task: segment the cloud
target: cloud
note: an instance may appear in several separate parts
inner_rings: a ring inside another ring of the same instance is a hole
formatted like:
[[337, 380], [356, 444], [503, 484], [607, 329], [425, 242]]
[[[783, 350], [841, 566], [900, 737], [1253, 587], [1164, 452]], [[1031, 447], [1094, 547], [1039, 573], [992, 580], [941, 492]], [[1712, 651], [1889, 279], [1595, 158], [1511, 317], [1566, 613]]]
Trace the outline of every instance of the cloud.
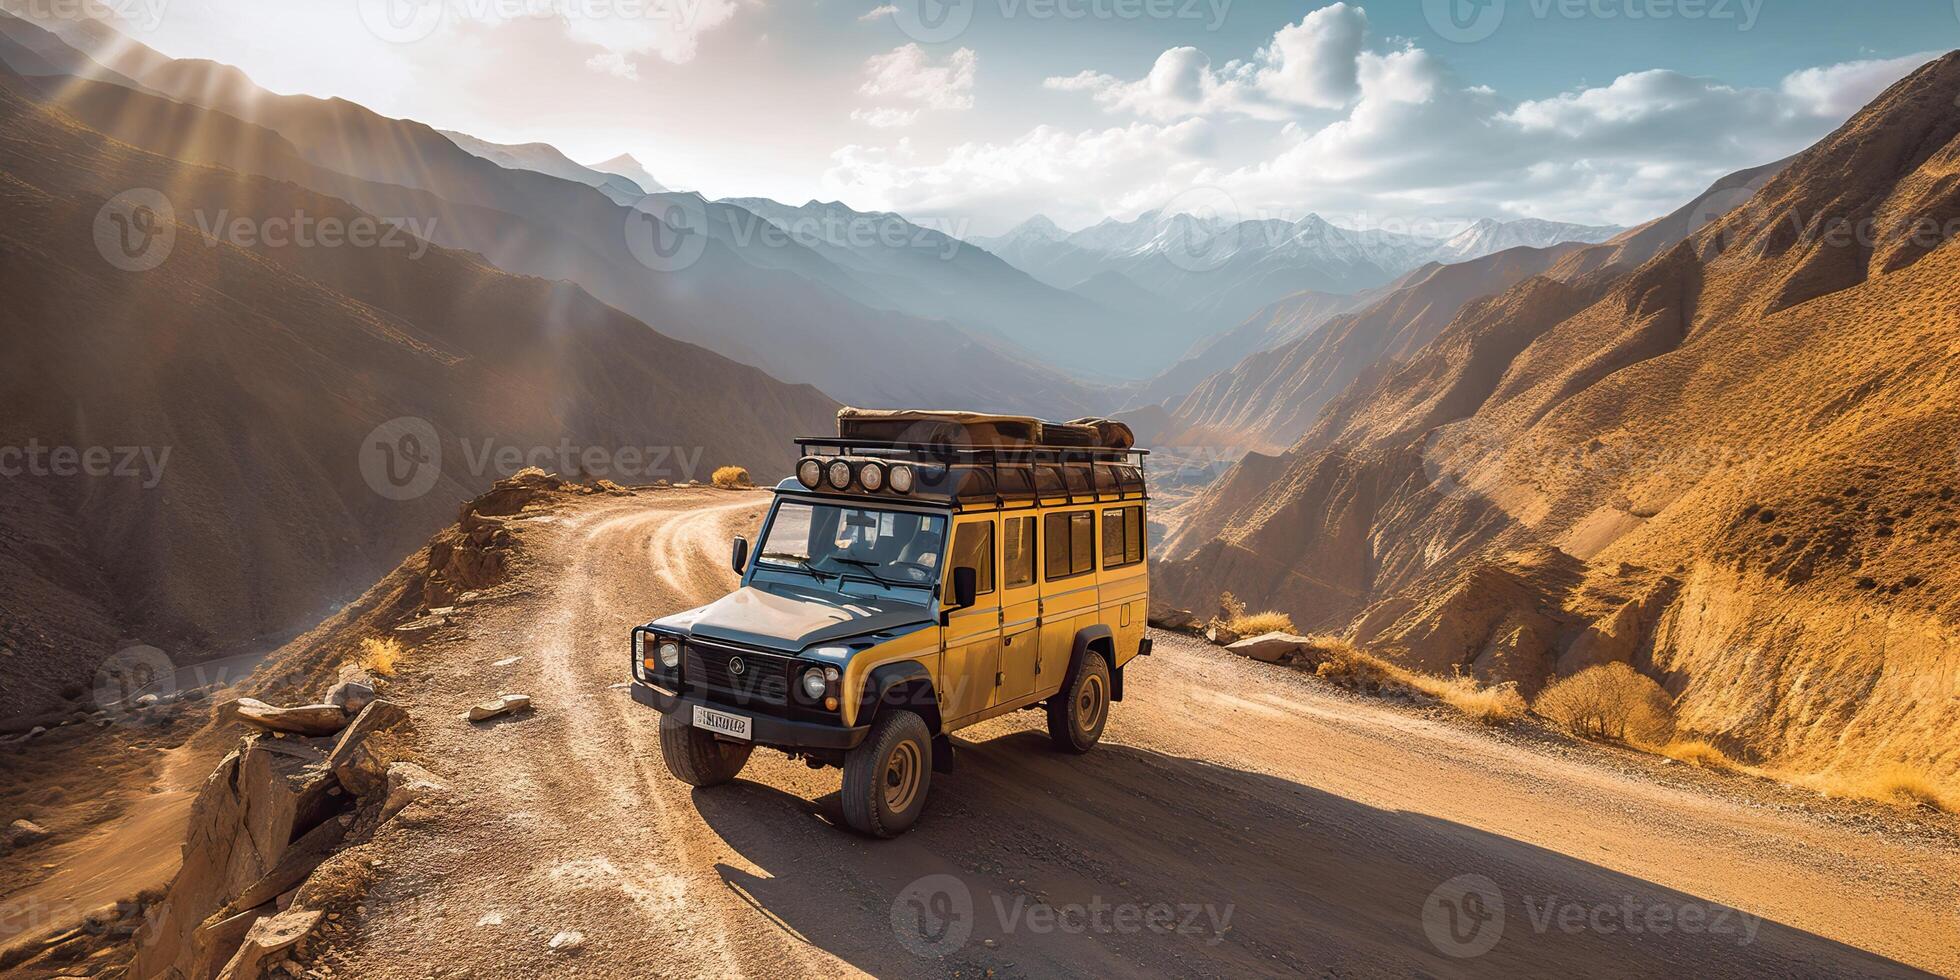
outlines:
[[[1062, 220], [1055, 202], [1084, 212], [1086, 220], [1156, 207], [1193, 182], [1224, 189], [1248, 216], [1295, 217], [1312, 210], [1362, 223], [1455, 222], [1481, 217], [1543, 217], [1597, 224], [1637, 224], [1674, 209], [1726, 173], [1789, 156], [1822, 138], [1855, 110], [1935, 54], [1822, 66], [1791, 73], [1774, 86], [1748, 87], [1667, 70], [1641, 71], [1537, 100], [1512, 101], [1486, 86], [1464, 87], [1437, 55], [1411, 45], [1384, 52], [1367, 50], [1337, 23], [1318, 25], [1318, 48], [1297, 36], [1284, 56], [1261, 53], [1259, 64], [1214, 69], [1203, 53], [1189, 47], [1166, 50], [1145, 78], [1129, 83], [1091, 72], [1046, 81], [1052, 90], [1089, 92], [1105, 109], [1144, 117], [1124, 127], [1071, 133], [1043, 126], [1008, 144], [962, 144], [936, 163], [849, 146], [838, 153], [826, 179], [882, 196], [882, 207], [981, 214], [1006, 208], [1013, 219], [1043, 210]], [[1296, 51], [1352, 51], [1352, 89], [1347, 70], [1288, 73], [1278, 67]], [[1238, 117], [1223, 160], [1209, 118]], [[1346, 99], [1337, 118], [1296, 113], [1292, 107]], [[1280, 121], [1269, 141], [1250, 136]]]
[[857, 18], [861, 22], [867, 22], [898, 13], [898, 8], [894, 5], [886, 4], [874, 8]]
[[972, 107], [977, 56], [970, 48], [960, 48], [951, 53], [944, 64], [934, 65], [921, 45], [913, 43], [870, 58], [863, 65], [867, 78], [858, 91], [874, 100], [874, 105], [854, 110], [851, 117], [877, 127], [909, 126], [925, 111], [961, 111]]
[[1216, 149], [1213, 125], [1200, 118], [1167, 125], [1138, 122], [1121, 127], [1075, 131], [1041, 125], [1009, 143], [969, 142], [955, 146], [936, 162], [922, 161], [911, 140], [900, 140], [895, 148], [849, 145], [833, 153], [833, 165], [824, 175], [826, 190], [866, 206], [898, 209], [915, 216], [950, 213], [1026, 216], [1039, 210], [1063, 222], [1089, 222], [1114, 213], [1132, 213], [1154, 206], [1190, 185], [1205, 183], [1208, 169], [1206, 158]]
[[1193, 46], [1176, 47], [1161, 53], [1145, 77], [1131, 82], [1110, 74], [1088, 71], [1045, 79], [1044, 85], [1052, 90], [1085, 92], [1107, 110], [1166, 120], [1195, 115], [1235, 114], [1267, 120], [1290, 119], [1309, 109], [1338, 110], [1350, 104], [1361, 92], [1362, 75], [1370, 59], [1380, 58], [1363, 51], [1368, 25], [1366, 13], [1359, 6], [1337, 3], [1310, 12], [1300, 22], [1283, 27], [1247, 61], [1233, 60], [1215, 69], [1209, 56]]
[[637, 58], [652, 55], [674, 64], [684, 64], [695, 58], [701, 36], [731, 20], [736, 10], [736, 0], [655, 0], [642, 6], [592, 7], [592, 11], [609, 10], [610, 16], [563, 16], [564, 33], [575, 42], [603, 48], [603, 54], [587, 60], [587, 68], [627, 78], [637, 78]]

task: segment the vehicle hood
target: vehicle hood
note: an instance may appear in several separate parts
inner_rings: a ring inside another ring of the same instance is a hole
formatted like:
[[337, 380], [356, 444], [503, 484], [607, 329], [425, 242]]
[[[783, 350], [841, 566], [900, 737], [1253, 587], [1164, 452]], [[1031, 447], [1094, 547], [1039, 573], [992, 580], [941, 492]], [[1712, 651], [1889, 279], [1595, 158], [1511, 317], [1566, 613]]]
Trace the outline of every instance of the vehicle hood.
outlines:
[[688, 630], [695, 636], [793, 653], [813, 645], [903, 628], [931, 621], [931, 614], [925, 606], [887, 598], [841, 595], [833, 592], [776, 587], [769, 589], [746, 586], [708, 605], [661, 621], [657, 625]]

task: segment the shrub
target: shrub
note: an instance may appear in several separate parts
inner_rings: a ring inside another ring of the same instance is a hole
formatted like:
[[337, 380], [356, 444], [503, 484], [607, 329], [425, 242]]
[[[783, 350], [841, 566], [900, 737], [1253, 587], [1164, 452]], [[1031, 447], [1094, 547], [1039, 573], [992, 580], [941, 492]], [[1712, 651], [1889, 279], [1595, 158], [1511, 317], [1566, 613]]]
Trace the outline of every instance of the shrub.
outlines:
[[1230, 629], [1242, 637], [1250, 637], [1272, 632], [1295, 633], [1296, 627], [1288, 614], [1270, 611], [1253, 614], [1241, 614], [1229, 620], [1226, 625]]
[[1672, 733], [1672, 703], [1657, 683], [1623, 663], [1615, 662], [1589, 668], [1571, 676], [1554, 681], [1540, 693], [1532, 710], [1580, 736], [1663, 745]]
[[1506, 683], [1488, 687], [1481, 686], [1472, 678], [1460, 675], [1448, 680], [1417, 674], [1418, 687], [1448, 704], [1466, 716], [1490, 725], [1506, 724], [1523, 717], [1527, 711], [1527, 706], [1515, 683]]
[[1423, 695], [1433, 698], [1469, 717], [1491, 725], [1507, 724], [1524, 716], [1528, 707], [1512, 682], [1485, 688], [1470, 677], [1460, 675], [1447, 679], [1403, 668], [1362, 650], [1336, 636], [1310, 636], [1307, 659], [1321, 679], [1347, 689], [1370, 694]]
[[1717, 747], [1703, 740], [1678, 740], [1670, 742], [1655, 751], [1666, 757], [1702, 768], [1726, 771], [1737, 769], [1736, 763]]
[[403, 646], [398, 639], [391, 637], [369, 637], [361, 641], [362, 658], [361, 665], [367, 672], [378, 677], [392, 677], [405, 653]]
[[1221, 593], [1219, 600], [1219, 619], [1223, 620], [1228, 622], [1245, 616], [1247, 612], [1244, 602], [1236, 598], [1233, 593], [1228, 591]]
[[1919, 806], [1950, 812], [1960, 811], [1960, 800], [1952, 799], [1920, 771], [1902, 764], [1894, 764], [1877, 772], [1856, 789], [1855, 794], [1883, 802], [1907, 806]]
[[719, 488], [732, 489], [752, 486], [751, 478], [746, 468], [738, 466], [723, 466], [714, 471], [711, 478], [713, 485]]

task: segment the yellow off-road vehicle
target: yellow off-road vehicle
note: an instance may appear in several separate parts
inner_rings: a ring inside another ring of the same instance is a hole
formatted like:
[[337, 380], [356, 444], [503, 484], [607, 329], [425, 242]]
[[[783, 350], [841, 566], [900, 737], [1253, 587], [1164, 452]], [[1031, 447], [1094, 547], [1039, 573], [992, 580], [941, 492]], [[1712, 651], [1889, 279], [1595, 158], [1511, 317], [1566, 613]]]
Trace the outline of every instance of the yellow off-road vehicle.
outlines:
[[701, 788], [733, 780], [758, 745], [843, 771], [842, 810], [852, 829], [883, 838], [905, 832], [921, 815], [933, 771], [950, 771], [955, 758], [950, 733], [1015, 710], [1045, 709], [1050, 737], [1063, 752], [1084, 753], [1099, 742], [1112, 702], [1122, 700], [1125, 664], [1149, 651], [1145, 460], [1125, 425], [1101, 419], [1059, 424], [1022, 417], [940, 412], [880, 412], [841, 410], [836, 437], [803, 437], [796, 476], [779, 484], [757, 548], [737, 538], [732, 560], [741, 588], [709, 605], [656, 620], [632, 631], [634, 700], [661, 711], [661, 752], [674, 777]]

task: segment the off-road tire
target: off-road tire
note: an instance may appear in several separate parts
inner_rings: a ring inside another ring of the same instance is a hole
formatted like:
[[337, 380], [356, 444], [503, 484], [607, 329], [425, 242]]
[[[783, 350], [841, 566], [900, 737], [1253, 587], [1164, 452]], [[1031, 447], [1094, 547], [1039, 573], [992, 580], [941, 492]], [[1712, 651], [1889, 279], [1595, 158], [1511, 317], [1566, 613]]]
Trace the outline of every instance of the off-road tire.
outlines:
[[1060, 691], [1046, 702], [1049, 735], [1058, 749], [1073, 754], [1085, 754], [1097, 745], [1109, 716], [1111, 687], [1109, 666], [1103, 654], [1089, 649], [1074, 667]]
[[694, 787], [713, 787], [733, 780], [743, 769], [753, 749], [752, 745], [719, 740], [704, 730], [691, 726], [680, 712], [662, 716], [659, 728], [662, 754], [668, 768], [674, 777]]
[[869, 836], [890, 839], [912, 828], [923, 811], [931, 780], [933, 756], [930, 731], [921, 716], [909, 710], [888, 708], [880, 713], [863, 743], [846, 754], [841, 797], [844, 820], [851, 829]]

